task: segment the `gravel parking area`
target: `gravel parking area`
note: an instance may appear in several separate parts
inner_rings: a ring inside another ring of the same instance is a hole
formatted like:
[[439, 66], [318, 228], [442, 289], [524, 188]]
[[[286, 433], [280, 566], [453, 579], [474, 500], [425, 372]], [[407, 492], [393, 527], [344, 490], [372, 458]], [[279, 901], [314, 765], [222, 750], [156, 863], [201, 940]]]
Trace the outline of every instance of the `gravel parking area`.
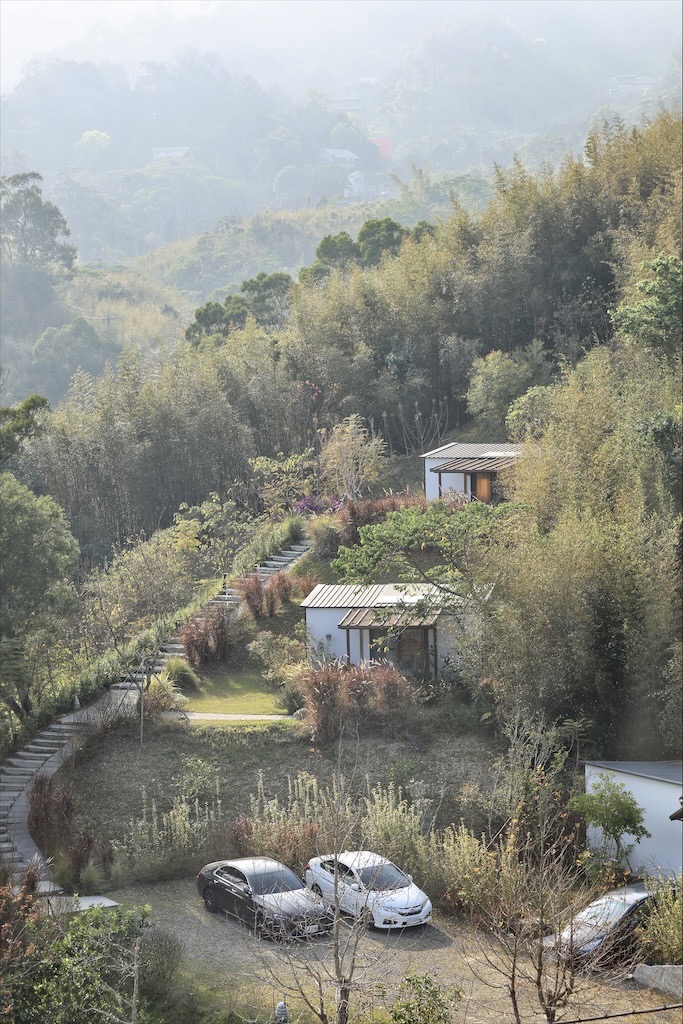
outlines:
[[[197, 893], [194, 877], [170, 882], [133, 886], [107, 894], [124, 906], [150, 904], [153, 923], [170, 931], [182, 941], [190, 968], [234, 990], [259, 984], [275, 991], [291, 983], [292, 975], [307, 976], [314, 972], [326, 972], [331, 964], [332, 945], [328, 937], [317, 937], [311, 941], [294, 943], [292, 952], [273, 941], [256, 939], [242, 924], [224, 916], [207, 913]], [[470, 1024], [502, 1024], [513, 1019], [505, 992], [490, 985], [503, 982], [486, 962], [486, 952], [494, 950], [494, 942], [478, 929], [436, 915], [433, 925], [392, 935], [370, 930], [363, 936], [358, 949], [356, 981], [362, 989], [365, 1005], [386, 1005], [391, 1002], [400, 982], [408, 973], [430, 973], [444, 989], [459, 988], [463, 994], [456, 1016]], [[584, 985], [577, 1004], [563, 1015], [566, 1021], [617, 1012], [626, 1013], [662, 1006], [670, 1001], [658, 993], [637, 987], [632, 981], [598, 977]], [[673, 1010], [631, 1018], [636, 1024], [680, 1024], [680, 1011]], [[543, 1020], [530, 1000], [523, 1017], [527, 1022]]]

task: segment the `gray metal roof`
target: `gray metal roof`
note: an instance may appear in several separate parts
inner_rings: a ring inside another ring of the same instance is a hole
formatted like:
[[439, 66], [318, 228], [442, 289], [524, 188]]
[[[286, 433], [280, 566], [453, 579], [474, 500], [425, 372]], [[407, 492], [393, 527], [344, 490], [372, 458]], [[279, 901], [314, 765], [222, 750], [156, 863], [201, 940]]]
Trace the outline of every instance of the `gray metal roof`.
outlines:
[[449, 460], [436, 466], [431, 467], [430, 471], [434, 473], [475, 472], [494, 472], [509, 466], [513, 464], [517, 456], [513, 455], [490, 455], [471, 458], [461, 457]]
[[642, 777], [683, 786], [683, 761], [599, 761], [587, 760], [583, 764], [598, 767], [613, 771]]
[[497, 456], [504, 455], [513, 458], [521, 454], [521, 445], [517, 444], [488, 442], [477, 444], [451, 443], [425, 453], [420, 457], [425, 458], [454, 459], [459, 458], [480, 458], [486, 456]]
[[369, 609], [381, 607], [406, 606], [438, 595], [437, 588], [429, 584], [377, 584], [368, 586], [358, 585], [318, 584], [314, 589], [301, 603], [302, 608], [309, 608]]

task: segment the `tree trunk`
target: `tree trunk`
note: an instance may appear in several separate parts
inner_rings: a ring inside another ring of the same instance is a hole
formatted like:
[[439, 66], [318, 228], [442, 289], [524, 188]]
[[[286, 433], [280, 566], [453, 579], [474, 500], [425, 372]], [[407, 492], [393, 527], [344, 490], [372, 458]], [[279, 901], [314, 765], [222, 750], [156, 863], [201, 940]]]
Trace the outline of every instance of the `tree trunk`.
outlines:
[[347, 979], [342, 979], [336, 993], [336, 1024], [348, 1024], [349, 1015], [350, 983]]

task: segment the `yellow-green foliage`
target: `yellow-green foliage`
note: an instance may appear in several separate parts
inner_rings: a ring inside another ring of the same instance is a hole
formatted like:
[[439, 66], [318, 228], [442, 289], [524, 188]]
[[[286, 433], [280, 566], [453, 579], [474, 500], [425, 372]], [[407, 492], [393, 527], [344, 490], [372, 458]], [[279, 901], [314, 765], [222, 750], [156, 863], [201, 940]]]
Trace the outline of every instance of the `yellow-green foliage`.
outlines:
[[70, 308], [88, 318], [100, 335], [106, 335], [124, 347], [136, 345], [144, 349], [172, 348], [180, 338], [195, 309], [187, 298], [172, 288], [157, 283], [150, 277], [141, 275], [132, 269], [110, 268], [105, 270], [82, 269], [70, 280], [62, 286], [62, 293]]
[[489, 848], [483, 836], [477, 837], [461, 822], [457, 827], [453, 826], [445, 830], [442, 838], [441, 851], [444, 877], [446, 882], [448, 903], [452, 906], [468, 911], [477, 909], [487, 904], [493, 895], [497, 878], [497, 860], [495, 852]]
[[649, 960], [665, 964], [683, 964], [683, 875], [674, 880], [661, 877], [648, 881], [647, 886], [654, 896], [652, 909], [647, 918], [642, 933], [642, 937], [646, 951]]

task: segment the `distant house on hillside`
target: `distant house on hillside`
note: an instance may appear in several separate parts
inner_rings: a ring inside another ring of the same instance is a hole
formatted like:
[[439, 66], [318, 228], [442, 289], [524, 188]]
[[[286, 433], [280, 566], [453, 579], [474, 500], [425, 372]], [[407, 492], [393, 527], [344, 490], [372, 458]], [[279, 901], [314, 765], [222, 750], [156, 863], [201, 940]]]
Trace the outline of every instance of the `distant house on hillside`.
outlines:
[[[643, 838], [634, 848], [628, 859], [632, 870], [656, 874], [660, 872], [674, 877], [681, 874], [683, 862], [683, 841], [681, 821], [677, 814], [683, 789], [683, 764], [679, 761], [585, 761], [585, 792], [590, 792], [597, 782], [605, 778], [624, 785], [632, 794], [638, 805], [644, 809], [644, 826], [651, 834], [651, 838]], [[601, 829], [589, 827], [587, 837], [589, 847], [600, 849], [604, 842]], [[624, 842], [630, 842], [627, 835]]]
[[454, 642], [455, 624], [453, 615], [440, 612], [438, 604], [438, 590], [429, 584], [380, 584], [368, 586], [318, 584], [302, 603], [306, 614], [306, 627], [313, 644], [322, 647], [330, 657], [339, 659], [348, 664], [357, 665], [376, 660], [391, 661], [401, 672], [423, 678], [432, 678], [440, 674], [457, 655]]
[[152, 155], [154, 160], [165, 160], [178, 161], [187, 156], [190, 152], [190, 147], [186, 146], [175, 146], [173, 147], [158, 147], [152, 149]]
[[327, 148], [322, 151], [319, 160], [319, 164], [332, 164], [342, 168], [350, 172], [354, 171], [360, 160], [358, 156], [349, 150], [343, 149], [335, 149]]
[[451, 443], [426, 453], [421, 457], [424, 461], [424, 489], [427, 500], [445, 496], [448, 492], [462, 494], [471, 500], [475, 499], [485, 503], [491, 503], [496, 500], [496, 482], [499, 471], [512, 465], [522, 449], [519, 445], [504, 443], [493, 443], [473, 444]]

